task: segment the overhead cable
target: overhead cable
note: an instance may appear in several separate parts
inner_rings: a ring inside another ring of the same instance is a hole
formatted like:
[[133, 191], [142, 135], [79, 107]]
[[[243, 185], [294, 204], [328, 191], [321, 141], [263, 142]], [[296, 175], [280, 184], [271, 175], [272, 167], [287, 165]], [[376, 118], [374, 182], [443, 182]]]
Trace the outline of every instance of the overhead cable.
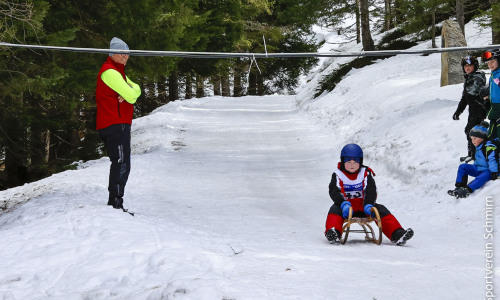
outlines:
[[[371, 56], [375, 57], [379, 56], [408, 55], [431, 54], [449, 52], [483, 51], [490, 50], [499, 49], [500, 45], [488, 45], [484, 46], [439, 48], [421, 49], [391, 50], [363, 51], [355, 52], [331, 51], [333, 52], [316, 52], [294, 53], [259, 53], [253, 53], [249, 52], [243, 53], [217, 52], [196, 52], [174, 51], [135, 50], [113, 50], [113, 53], [118, 53], [127, 54], [135, 56], [159, 56], [170, 57], [193, 58], [235, 58], [239, 57], [248, 58], [270, 58], [313, 57], [358, 57]], [[17, 44], [0, 42], [0, 46], [7, 47], [59, 51], [108, 54], [111, 49], [87, 48], [52, 46]]]

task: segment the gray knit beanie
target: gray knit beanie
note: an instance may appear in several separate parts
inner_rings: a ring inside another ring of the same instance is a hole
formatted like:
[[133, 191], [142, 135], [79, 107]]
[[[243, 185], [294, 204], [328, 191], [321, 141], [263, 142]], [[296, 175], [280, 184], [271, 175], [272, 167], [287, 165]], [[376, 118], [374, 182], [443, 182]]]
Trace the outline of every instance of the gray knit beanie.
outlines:
[[[127, 44], [122, 40], [116, 37], [113, 37], [110, 43], [110, 50], [129, 50], [129, 48]], [[115, 53], [111, 52], [110, 51], [109, 56], [115, 55], [113, 54], [129, 54], [127, 53], [122, 52], [120, 53]]]

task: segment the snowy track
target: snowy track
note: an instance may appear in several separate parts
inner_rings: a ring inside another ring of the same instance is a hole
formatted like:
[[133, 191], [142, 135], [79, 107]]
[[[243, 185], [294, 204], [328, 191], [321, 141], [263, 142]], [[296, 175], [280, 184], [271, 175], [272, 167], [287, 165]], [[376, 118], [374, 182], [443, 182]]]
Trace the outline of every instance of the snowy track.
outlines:
[[[484, 241], [482, 237], [481, 218], [461, 220], [467, 214], [462, 209], [472, 209], [480, 213], [480, 204], [455, 209], [456, 202], [448, 198], [429, 200], [406, 195], [408, 187], [392, 190], [398, 183], [384, 175], [376, 177], [382, 195], [380, 202], [387, 205], [405, 227], [412, 227], [416, 234], [406, 247], [396, 247], [385, 238], [381, 246], [366, 243], [354, 234], [346, 246], [331, 246], [323, 236], [325, 218], [331, 203], [328, 194], [330, 176], [337, 161], [339, 141], [328, 129], [314, 125], [304, 113], [297, 110], [293, 97], [273, 97], [209, 98], [175, 102], [159, 109], [149, 116], [134, 121], [132, 171], [126, 191], [125, 205], [138, 214], [134, 217], [105, 206], [107, 197], [106, 185], [109, 163], [106, 158], [85, 164], [80, 170], [64, 172], [41, 181], [0, 193], [0, 200], [29, 201], [12, 212], [0, 218], [0, 299], [370, 299], [480, 299], [484, 290]], [[435, 205], [429, 214], [421, 213], [430, 200]], [[443, 200], [451, 204], [438, 204]]]

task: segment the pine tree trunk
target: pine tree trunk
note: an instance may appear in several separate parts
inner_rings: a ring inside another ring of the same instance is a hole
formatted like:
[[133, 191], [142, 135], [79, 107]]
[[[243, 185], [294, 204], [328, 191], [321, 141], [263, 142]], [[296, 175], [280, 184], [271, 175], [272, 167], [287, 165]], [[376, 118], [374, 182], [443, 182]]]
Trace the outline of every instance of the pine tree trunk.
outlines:
[[385, 4], [384, 11], [384, 31], [387, 31], [391, 29], [391, 21], [392, 17], [391, 8], [391, 0], [385, 0], [384, 3]]
[[178, 99], [179, 99], [179, 92], [178, 71], [176, 70], [169, 75], [168, 83], [169, 95], [168, 101], [174, 101]]
[[189, 99], [193, 98], [193, 88], [192, 77], [191, 72], [187, 72], [189, 73], [186, 73], [186, 84], [185, 99]]
[[492, 9], [492, 44], [500, 44], [500, 30], [496, 29], [496, 28], [500, 27], [500, 3], [496, 0], [490, 0], [491, 5]]
[[[432, 48], [437, 48], [436, 41], [436, 6], [434, 5], [431, 13], [432, 15], [432, 24], [431, 28], [432, 32], [431, 31]], [[433, 0], [433, 2], [435, 5], [435, 0]]]
[[219, 96], [221, 95], [221, 77], [219, 76], [213, 76], [212, 78], [214, 89], [214, 95]]
[[233, 97], [241, 97], [243, 93], [243, 90], [241, 77], [239, 74], [235, 73], [234, 76], [234, 84]]
[[229, 74], [226, 74], [221, 77], [222, 92], [222, 96], [229, 97], [230, 97], [230, 85]]
[[253, 72], [251, 71], [249, 75], [248, 90], [248, 94], [251, 95], [257, 95], [257, 80], [255, 72]]
[[50, 151], [50, 130], [41, 127], [40, 124], [33, 124], [30, 131], [31, 135], [30, 141], [29, 162], [29, 178], [32, 180], [37, 180], [45, 177], [48, 173], [47, 167], [48, 167]]
[[361, 43], [361, 33], [360, 8], [360, 0], [356, 0], [356, 38], [357, 44]]
[[257, 75], [257, 89], [258, 95], [262, 96], [265, 95], [265, 91], [264, 78], [260, 73], [258, 74]]
[[374, 42], [373, 41], [370, 30], [369, 13], [369, 5], [368, 0], [360, 0], [361, 24], [361, 32], [363, 48], [364, 51], [371, 51], [375, 50]]
[[160, 105], [164, 104], [168, 102], [168, 98], [167, 83], [168, 78], [166, 76], [160, 75], [157, 83], [158, 89], [158, 104]]
[[240, 59], [238, 59], [235, 64], [234, 75], [233, 74], [234, 85], [233, 96], [235, 97], [239, 97], [243, 95], [243, 86], [242, 77], [244, 72], [243, 71], [242, 63]]
[[404, 0], [395, 0], [394, 4], [393, 17], [393, 26], [395, 27], [403, 22], [402, 18], [403, 19], [401, 11], [401, 2]]
[[196, 79], [196, 97], [198, 98], [202, 98], [205, 96], [204, 89], [204, 80], [203, 76], [197, 74]]
[[464, 11], [464, 0], [456, 0], [456, 5], [457, 21], [459, 25], [464, 36], [465, 36]]
[[47, 165], [49, 161], [50, 151], [50, 130], [48, 129], [38, 128], [38, 126], [33, 126], [31, 132], [31, 146], [32, 150], [31, 159], [31, 165], [36, 168], [40, 165]]
[[5, 140], [6, 144], [5, 147], [5, 173], [7, 177], [7, 187], [13, 187], [21, 185], [27, 182], [28, 174], [27, 168], [24, 159], [25, 146], [24, 145], [24, 127], [17, 116], [13, 116], [8, 119], [1, 121], [6, 121], [4, 124], [4, 130], [8, 135]]

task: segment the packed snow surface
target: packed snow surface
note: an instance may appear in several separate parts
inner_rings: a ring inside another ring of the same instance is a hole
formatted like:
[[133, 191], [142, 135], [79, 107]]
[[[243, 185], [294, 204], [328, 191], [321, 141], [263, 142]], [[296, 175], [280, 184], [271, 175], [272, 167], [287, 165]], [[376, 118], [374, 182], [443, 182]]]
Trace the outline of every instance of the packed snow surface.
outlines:
[[[458, 122], [451, 120], [463, 90], [460, 84], [440, 88], [440, 54], [426, 56], [411, 55], [393, 57], [349, 73], [333, 91], [315, 99], [310, 96], [330, 62], [325, 59], [296, 96], [278, 96], [231, 98], [213, 97], [171, 102], [146, 117], [134, 120], [132, 131], [132, 170], [125, 194], [125, 206], [137, 214], [133, 217], [107, 205], [108, 158], [82, 163], [77, 170], [67, 171], [30, 184], [0, 192], [0, 201], [10, 209], [0, 217], [0, 299], [378, 299], [484, 299], [492, 271], [498, 283], [499, 267], [487, 264], [499, 255], [499, 237], [484, 236], [492, 227], [485, 213], [499, 217], [498, 181], [491, 182], [468, 198], [457, 200], [445, 192], [454, 187], [458, 158], [466, 153], [465, 127], [467, 111]], [[416, 235], [403, 247], [394, 246], [385, 236], [381, 246], [365, 242], [362, 235], [351, 234], [346, 246], [329, 245], [323, 234], [326, 215], [332, 203], [328, 194], [328, 184], [339, 159], [341, 146], [356, 142], [364, 149], [365, 163], [375, 171], [380, 203], [386, 205], [405, 228], [412, 227]], [[469, 28], [475, 38], [488, 34]], [[481, 46], [486, 38], [477, 41]]]

